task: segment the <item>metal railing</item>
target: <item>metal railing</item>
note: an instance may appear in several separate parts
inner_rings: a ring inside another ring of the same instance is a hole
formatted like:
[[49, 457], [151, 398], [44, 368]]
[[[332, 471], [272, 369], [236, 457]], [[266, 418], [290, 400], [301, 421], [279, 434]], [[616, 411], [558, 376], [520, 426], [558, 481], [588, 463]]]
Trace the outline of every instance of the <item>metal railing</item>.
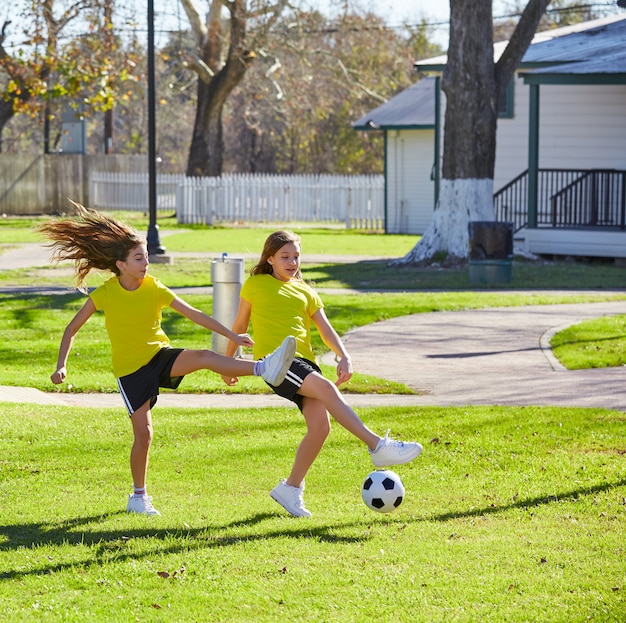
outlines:
[[[577, 227], [626, 229], [626, 171], [593, 169], [589, 170], [567, 169], [538, 169], [537, 227]], [[494, 194], [494, 207], [497, 221], [508, 221], [514, 223], [514, 232], [527, 226], [528, 214], [528, 171], [525, 171]]]
[[626, 194], [624, 190], [626, 186], [626, 171], [590, 170], [553, 195], [550, 202], [551, 214], [551, 226], [556, 227], [568, 227], [581, 225], [626, 229]]

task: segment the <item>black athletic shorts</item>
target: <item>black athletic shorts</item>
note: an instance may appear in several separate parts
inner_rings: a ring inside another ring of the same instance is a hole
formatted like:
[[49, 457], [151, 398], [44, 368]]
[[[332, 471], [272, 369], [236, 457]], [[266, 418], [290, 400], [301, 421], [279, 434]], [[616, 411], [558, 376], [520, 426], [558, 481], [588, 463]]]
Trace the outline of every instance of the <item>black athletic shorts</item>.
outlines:
[[149, 363], [140, 368], [136, 372], [117, 378], [118, 388], [130, 415], [142, 406], [146, 401], [150, 400], [150, 409], [156, 404], [160, 387], [172, 389], [177, 389], [184, 376], [171, 377], [170, 373], [174, 361], [184, 349], [167, 347], [162, 349], [151, 359]]
[[316, 363], [304, 358], [295, 357], [286, 375], [285, 379], [279, 386], [275, 386], [268, 384], [276, 394], [289, 400], [295, 403], [302, 412], [303, 396], [297, 393], [303, 382], [306, 377], [313, 372], [317, 372], [321, 374], [321, 370]]

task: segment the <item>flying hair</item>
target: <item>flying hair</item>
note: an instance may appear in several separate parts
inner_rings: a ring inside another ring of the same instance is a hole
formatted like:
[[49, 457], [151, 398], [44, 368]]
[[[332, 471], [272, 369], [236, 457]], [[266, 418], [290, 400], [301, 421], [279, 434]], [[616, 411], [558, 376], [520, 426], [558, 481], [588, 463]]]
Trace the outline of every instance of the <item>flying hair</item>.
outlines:
[[47, 246], [53, 250], [52, 261], [56, 263], [69, 260], [74, 262], [75, 268], [74, 280], [78, 289], [85, 292], [86, 288], [85, 279], [92, 269], [107, 270], [119, 276], [120, 272], [116, 264], [117, 260], [126, 261], [131, 250], [139, 245], [146, 244], [146, 239], [133, 229], [121, 222], [103, 215], [72, 201], [77, 215], [52, 220], [37, 227], [36, 230], [51, 241]]
[[[250, 275], [268, 274], [272, 275], [273, 269], [268, 259], [277, 253], [285, 244], [292, 243], [301, 244], [301, 240], [299, 236], [290, 231], [281, 230], [274, 232], [268, 236], [265, 242], [259, 262], [250, 270]], [[294, 275], [294, 279], [302, 279], [301, 271], [300, 270]]]

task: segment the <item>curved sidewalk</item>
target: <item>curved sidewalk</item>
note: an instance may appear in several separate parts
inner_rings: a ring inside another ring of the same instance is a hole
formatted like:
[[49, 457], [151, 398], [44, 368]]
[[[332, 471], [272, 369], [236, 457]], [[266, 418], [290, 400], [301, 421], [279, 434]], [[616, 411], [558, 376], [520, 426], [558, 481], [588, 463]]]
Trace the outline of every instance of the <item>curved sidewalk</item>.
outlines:
[[626, 301], [614, 302], [495, 308], [470, 311], [429, 313], [397, 318], [357, 329], [345, 336], [347, 346], [352, 355], [355, 370], [397, 380], [425, 394], [419, 398], [419, 405], [525, 405], [595, 407], [626, 410], [626, 367], [570, 371], [563, 368], [553, 356], [548, 344], [550, 335], [557, 330], [586, 319], [607, 315], [626, 314]]
[[[356, 329], [344, 337], [356, 371], [404, 383], [420, 395], [348, 395], [347, 400], [356, 408], [368, 406], [473, 405], [543, 405], [601, 407], [626, 411], [626, 367], [571, 371], [566, 370], [554, 359], [548, 346], [549, 336], [558, 329], [587, 319], [605, 315], [626, 314], [626, 301], [614, 302], [496, 308], [454, 312], [438, 312], [401, 317]], [[277, 407], [290, 405], [285, 400], [274, 395], [206, 394], [165, 393], [159, 397], [159, 406], [198, 407]], [[118, 394], [75, 394], [45, 393], [34, 389], [0, 386], [0, 402], [31, 402], [49, 404], [123, 408]], [[37, 244], [18, 245], [0, 256], [0, 269], [49, 264], [49, 250]], [[32, 289], [52, 294], [69, 291], [69, 288]], [[207, 257], [219, 254], [200, 254]], [[332, 364], [332, 356], [325, 359]]]
[[[455, 312], [438, 312], [401, 317], [356, 329], [344, 337], [357, 371], [403, 383], [420, 393], [416, 395], [347, 395], [348, 402], [356, 408], [371, 406], [398, 406], [417, 407], [421, 405], [527, 405], [583, 407], [600, 407], [626, 411], [626, 367], [571, 371], [564, 369], [554, 358], [548, 346], [549, 337], [555, 330], [589, 318], [605, 315], [626, 314], [626, 301], [614, 302], [497, 308]], [[285, 407], [290, 404], [275, 395], [230, 395], [167, 393], [160, 396], [159, 407]], [[32, 389], [0, 386], [0, 402], [33, 402], [44, 404], [123, 408], [117, 394], [51, 394]], [[332, 364], [332, 358], [327, 355], [325, 360]]]

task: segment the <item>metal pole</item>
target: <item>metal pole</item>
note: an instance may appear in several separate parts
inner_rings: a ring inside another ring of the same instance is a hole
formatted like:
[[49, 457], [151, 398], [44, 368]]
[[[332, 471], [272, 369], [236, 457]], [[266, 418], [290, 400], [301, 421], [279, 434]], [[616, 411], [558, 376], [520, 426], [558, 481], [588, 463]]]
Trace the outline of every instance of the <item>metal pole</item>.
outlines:
[[529, 228], [537, 228], [538, 222], [538, 180], [539, 158], [539, 116], [540, 112], [539, 99], [540, 97], [538, 84], [530, 84], [530, 91], [529, 114], [529, 150], [528, 173], [527, 223]]
[[148, 251], [149, 255], [165, 253], [165, 248], [161, 245], [156, 217], [157, 196], [156, 191], [156, 114], [154, 44], [154, 5], [153, 0], [148, 0], [147, 22], [148, 20], [148, 44], [147, 48], [148, 64], [148, 171], [149, 226], [147, 236]]

